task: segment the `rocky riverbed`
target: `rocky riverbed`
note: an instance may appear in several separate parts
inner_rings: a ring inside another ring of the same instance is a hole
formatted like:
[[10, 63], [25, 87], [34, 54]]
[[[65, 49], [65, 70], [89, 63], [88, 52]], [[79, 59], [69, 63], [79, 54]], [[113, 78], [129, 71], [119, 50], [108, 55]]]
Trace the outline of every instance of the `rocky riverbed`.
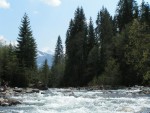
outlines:
[[39, 93], [40, 90], [39, 89], [27, 88], [20, 88], [14, 87], [16, 88], [9, 88], [9, 87], [5, 90], [2, 88], [0, 88], [0, 106], [10, 106], [20, 104], [22, 103], [22, 100], [18, 100], [11, 97], [19, 96], [23, 94], [30, 93]]
[[110, 89], [99, 89], [98, 87], [70, 88], [56, 89], [54, 88], [43, 91], [40, 90], [38, 93], [34, 92], [35, 93], [29, 93], [32, 89], [29, 90], [28, 88], [23, 90], [19, 89], [13, 89], [13, 93], [16, 93], [16, 95], [10, 97], [21, 102], [21, 104], [17, 104], [16, 106], [9, 106], [11, 107], [4, 106], [0, 106], [0, 112], [3, 113], [78, 113], [129, 113], [150, 113], [150, 87], [145, 87], [138, 86], [134, 87], [126, 88], [114, 90]]
[[[90, 92], [94, 91], [92, 92], [98, 91], [102, 92], [103, 95], [98, 95], [100, 96], [104, 96], [102, 97], [108, 96], [113, 97], [118, 96], [116, 97], [129, 96], [136, 97], [141, 96], [139, 97], [145, 96], [149, 96], [150, 98], [150, 87], [146, 87], [140, 86], [130, 87], [122, 89], [119, 91], [124, 90], [124, 92], [123, 94], [117, 90], [110, 90], [110, 88], [106, 87], [101, 87], [97, 86], [95, 87], [89, 87], [73, 88], [69, 88], [62, 90], [58, 90], [58, 92], [61, 91], [61, 92], [64, 96], [68, 95], [66, 96], [73, 96], [77, 98], [79, 96], [75, 94], [74, 91], [87, 91], [87, 94], [90, 90]], [[19, 97], [30, 94], [35, 93], [40, 94], [38, 93], [43, 94], [45, 94], [45, 92], [41, 92], [39, 89], [31, 88], [19, 88], [15, 87], [17, 88], [6, 88], [8, 89], [4, 91], [2, 87], [0, 90], [0, 106], [9, 106], [16, 105], [24, 103], [24, 99], [20, 98], [16, 98]], [[125, 108], [128, 109], [127, 112], [129, 109], [129, 108]], [[52, 93], [53, 95], [53, 92], [49, 92]], [[48, 96], [48, 93], [47, 94]]]

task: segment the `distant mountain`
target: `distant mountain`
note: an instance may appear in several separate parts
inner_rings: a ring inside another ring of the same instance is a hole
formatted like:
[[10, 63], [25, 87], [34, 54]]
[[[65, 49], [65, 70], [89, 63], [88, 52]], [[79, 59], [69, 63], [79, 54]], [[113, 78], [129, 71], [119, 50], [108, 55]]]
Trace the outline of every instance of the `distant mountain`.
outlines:
[[49, 67], [50, 65], [51, 67], [53, 60], [53, 53], [51, 52], [43, 52], [38, 50], [37, 53], [37, 63], [38, 67], [41, 67], [43, 64], [45, 60], [46, 59], [47, 59]]

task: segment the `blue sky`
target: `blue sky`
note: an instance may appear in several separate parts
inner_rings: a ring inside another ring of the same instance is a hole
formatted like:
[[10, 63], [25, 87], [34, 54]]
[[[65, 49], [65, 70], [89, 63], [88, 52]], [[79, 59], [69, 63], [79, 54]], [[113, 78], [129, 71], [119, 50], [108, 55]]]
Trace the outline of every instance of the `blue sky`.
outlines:
[[[6, 40], [8, 44], [10, 42], [11, 42], [15, 43], [18, 36], [19, 31], [19, 27], [21, 23], [21, 20], [25, 12], [27, 13], [30, 19], [30, 23], [34, 38], [35, 38], [39, 50], [45, 51], [49, 50], [54, 51], [58, 35], [60, 35], [64, 44], [65, 40], [65, 36], [67, 29], [68, 28], [70, 19], [74, 17], [74, 13], [76, 9], [78, 6], [82, 6], [84, 10], [86, 17], [87, 21], [89, 20], [90, 16], [91, 16], [94, 22], [94, 24], [99, 10], [104, 6], [107, 8], [111, 15], [115, 14], [116, 7], [119, 0], [0, 0], [0, 40]], [[139, 5], [143, 1], [141, 0], [137, 0]], [[145, 0], [146, 3], [150, 0]]]

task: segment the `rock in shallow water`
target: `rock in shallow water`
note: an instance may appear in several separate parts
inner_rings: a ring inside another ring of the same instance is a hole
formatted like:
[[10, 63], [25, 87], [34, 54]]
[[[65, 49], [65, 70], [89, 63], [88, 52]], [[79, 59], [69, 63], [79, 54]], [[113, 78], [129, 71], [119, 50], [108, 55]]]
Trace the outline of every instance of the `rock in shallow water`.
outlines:
[[23, 89], [21, 88], [16, 88], [12, 91], [18, 92], [19, 92], [19, 93], [23, 91]]
[[6, 99], [0, 98], [0, 106], [10, 106], [14, 105], [21, 104], [21, 102], [15, 99]]
[[127, 107], [123, 108], [122, 108], [121, 112], [135, 112], [133, 108]]

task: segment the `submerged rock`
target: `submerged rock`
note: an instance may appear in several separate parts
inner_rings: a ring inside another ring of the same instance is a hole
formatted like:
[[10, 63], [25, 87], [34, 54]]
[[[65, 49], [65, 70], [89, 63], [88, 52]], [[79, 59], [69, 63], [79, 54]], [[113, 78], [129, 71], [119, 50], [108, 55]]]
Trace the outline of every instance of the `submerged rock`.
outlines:
[[135, 112], [133, 108], [127, 107], [122, 108], [120, 111], [123, 112]]

